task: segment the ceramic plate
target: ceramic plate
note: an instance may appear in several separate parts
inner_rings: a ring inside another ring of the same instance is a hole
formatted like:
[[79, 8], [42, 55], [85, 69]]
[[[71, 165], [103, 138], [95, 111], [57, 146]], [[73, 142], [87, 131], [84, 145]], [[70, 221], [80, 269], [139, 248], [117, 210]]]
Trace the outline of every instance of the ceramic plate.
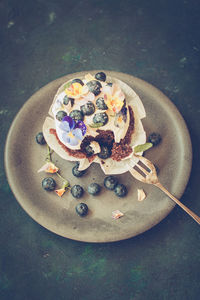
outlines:
[[[8, 134], [5, 152], [5, 163], [8, 180], [11, 188], [16, 198], [25, 211], [37, 222], [54, 233], [75, 240], [91, 242], [108, 242], [126, 239], [142, 233], [154, 226], [167, 216], [174, 206], [173, 202], [159, 190], [153, 186], [139, 182], [132, 177], [129, 172], [118, 176], [119, 181], [128, 187], [128, 195], [124, 198], [118, 198], [114, 193], [103, 188], [100, 194], [95, 197], [87, 194], [87, 185], [92, 182], [97, 182], [103, 187], [103, 181], [105, 177], [98, 164], [92, 164], [83, 178], [75, 178], [70, 171], [75, 163], [64, 161], [53, 153], [53, 160], [60, 169], [63, 176], [70, 181], [71, 186], [78, 183], [83, 186], [85, 190], [84, 196], [79, 201], [73, 198], [69, 191], [61, 199], [53, 192], [47, 192], [42, 189], [41, 184], [43, 178], [47, 177], [45, 173], [37, 173], [37, 171], [44, 163], [48, 147], [39, 145], [35, 141], [35, 136], [41, 129], [57, 89], [63, 82], [75, 77], [83, 76], [86, 72], [82, 72], [65, 76], [54, 81], [45, 86], [33, 95], [23, 106], [14, 120]], [[160, 132], [163, 141], [158, 146], [146, 151], [145, 156], [160, 168], [159, 177], [162, 184], [173, 194], [180, 199], [183, 193], [189, 178], [192, 158], [191, 143], [186, 125], [181, 115], [171, 101], [161, 92], [156, 88], [142, 80], [126, 74], [116, 72], [104, 71], [109, 75], [125, 82], [135, 90], [141, 98], [145, 107], [147, 115], [143, 122], [147, 135], [152, 132]], [[86, 202], [89, 208], [89, 214], [83, 218], [79, 217], [74, 210], [78, 202]], [[137, 188], [143, 188], [147, 196], [141, 203], [137, 199]], [[119, 209], [125, 215], [116, 220], [111, 217], [112, 211]], [[54, 174], [59, 187], [62, 183], [59, 178]], [[91, 71], [94, 75], [97, 71]]]

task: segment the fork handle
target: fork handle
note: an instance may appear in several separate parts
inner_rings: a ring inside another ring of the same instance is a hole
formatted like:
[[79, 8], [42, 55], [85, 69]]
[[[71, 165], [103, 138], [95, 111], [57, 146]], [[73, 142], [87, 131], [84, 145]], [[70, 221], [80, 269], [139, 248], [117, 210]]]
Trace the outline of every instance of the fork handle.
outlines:
[[156, 183], [154, 185], [161, 189], [164, 193], [168, 196], [178, 205], [187, 213], [199, 224], [200, 224], [200, 217], [198, 216], [188, 208], [181, 202], [170, 193], [160, 182]]

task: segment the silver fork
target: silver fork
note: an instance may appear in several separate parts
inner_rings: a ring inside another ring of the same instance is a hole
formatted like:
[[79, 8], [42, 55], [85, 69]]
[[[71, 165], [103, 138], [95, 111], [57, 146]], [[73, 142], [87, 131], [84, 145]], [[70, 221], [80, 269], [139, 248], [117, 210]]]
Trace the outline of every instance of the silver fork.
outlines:
[[[160, 189], [178, 205], [187, 213], [199, 224], [200, 224], [200, 217], [198, 216], [183, 204], [166, 189], [159, 181], [156, 170], [153, 164], [149, 160], [142, 156], [136, 155], [134, 156], [139, 160], [133, 168], [129, 170], [133, 177], [142, 182], [155, 185], [156, 186]], [[138, 162], [142, 162], [143, 166]]]

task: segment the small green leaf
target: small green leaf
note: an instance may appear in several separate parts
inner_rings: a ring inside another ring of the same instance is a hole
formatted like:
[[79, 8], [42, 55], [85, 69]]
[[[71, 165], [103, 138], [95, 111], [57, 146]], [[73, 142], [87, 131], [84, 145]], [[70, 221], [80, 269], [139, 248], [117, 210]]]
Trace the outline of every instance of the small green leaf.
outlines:
[[92, 128], [98, 128], [104, 125], [102, 122], [97, 123], [90, 124], [88, 125]]
[[66, 179], [63, 183], [62, 189], [63, 188], [67, 188], [71, 185], [70, 184]]
[[71, 80], [70, 82], [69, 82], [64, 85], [64, 89], [66, 89], [70, 87], [72, 82]]
[[146, 143], [144, 144], [138, 145], [134, 147], [134, 153], [141, 152], [145, 151], [151, 148], [153, 145], [152, 143]]

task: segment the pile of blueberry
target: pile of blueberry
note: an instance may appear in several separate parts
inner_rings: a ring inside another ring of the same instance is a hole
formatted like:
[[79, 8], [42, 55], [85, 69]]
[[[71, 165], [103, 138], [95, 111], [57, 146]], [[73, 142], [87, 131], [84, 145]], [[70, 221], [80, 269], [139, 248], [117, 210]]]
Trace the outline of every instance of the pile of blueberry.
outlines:
[[124, 184], [120, 184], [118, 181], [118, 179], [114, 176], [110, 176], [112, 175], [108, 176], [104, 179], [104, 186], [109, 190], [114, 191], [114, 192], [118, 197], [122, 197], [126, 196], [128, 191], [127, 190], [126, 186]]
[[[94, 126], [104, 126], [108, 121], [108, 116], [105, 112], [99, 113], [95, 113], [96, 108], [94, 104], [90, 101], [89, 101], [84, 105], [80, 106], [80, 110], [76, 109], [77, 110], [72, 110], [69, 115], [72, 118], [76, 121], [80, 120], [82, 121], [84, 120], [84, 116], [89, 116], [93, 114], [94, 114], [93, 120]], [[88, 82], [86, 84], [90, 92], [97, 96], [101, 93], [102, 84], [100, 83], [106, 81], [106, 74], [103, 72], [99, 72], [95, 74], [95, 79]], [[103, 97], [99, 97], [96, 101], [96, 105], [98, 109], [103, 110], [107, 110], [108, 108], [104, 101]], [[76, 99], [70, 98], [66, 95], [63, 99], [63, 104], [67, 106], [70, 102], [72, 108]], [[59, 111], [56, 115], [56, 119], [60, 121], [68, 114], [64, 111]], [[84, 84], [82, 80], [77, 78], [71, 81], [70, 84], [77, 83], [81, 84], [83, 86]]]
[[[78, 215], [82, 217], [87, 215], [88, 213], [88, 207], [86, 203], [81, 202], [80, 204], [79, 202], [75, 208], [75, 209]], [[84, 188], [77, 184], [71, 187], [71, 193], [74, 198], [80, 198], [82, 197], [84, 193]], [[95, 195], [99, 194], [101, 190], [101, 186], [99, 184], [95, 183], [91, 183], [88, 187], [88, 193], [95, 196]]]
[[[127, 189], [125, 185], [118, 182], [118, 179], [114, 176], [107, 176], [104, 180], [104, 187], [112, 191], [119, 197], [125, 197], [127, 194]], [[71, 187], [71, 193], [73, 197], [78, 199], [82, 197], [84, 193], [84, 191], [83, 187], [77, 184]], [[93, 182], [94, 183], [89, 184], [87, 190], [89, 194], [95, 196], [99, 194], [101, 190], [101, 186], [97, 183]], [[88, 205], [82, 202], [76, 206], [76, 211], [79, 216], [86, 216], [88, 213]], [[78, 170], [79, 164], [78, 162], [72, 169], [72, 174], [76, 177], [80, 177], [84, 175], [86, 171], [80, 171]]]
[[[112, 176], [107, 176], [104, 180], [104, 186], [109, 190], [113, 190], [118, 197], [123, 197], [127, 195], [127, 189], [125, 185], [118, 183], [118, 181], [116, 177]], [[78, 203], [75, 209], [78, 215], [82, 217], [87, 215], [88, 213], [88, 207], [86, 203], [80, 202], [82, 203]], [[74, 198], [81, 198], [83, 195], [84, 194], [84, 190], [80, 185], [76, 184], [71, 189], [71, 193]], [[99, 194], [101, 190], [101, 186], [97, 183], [91, 183], [88, 187], [88, 193], [94, 196], [98, 195]]]
[[[75, 208], [75, 209], [78, 215], [82, 217], [87, 215], [88, 213], [88, 207], [86, 203], [81, 202], [80, 204], [79, 202]], [[75, 184], [71, 189], [71, 193], [74, 198], [80, 198], [82, 197], [84, 193], [84, 189], [79, 185]], [[99, 184], [95, 183], [91, 183], [88, 187], [88, 193], [95, 196], [95, 195], [99, 194], [101, 190], [101, 186]]]

